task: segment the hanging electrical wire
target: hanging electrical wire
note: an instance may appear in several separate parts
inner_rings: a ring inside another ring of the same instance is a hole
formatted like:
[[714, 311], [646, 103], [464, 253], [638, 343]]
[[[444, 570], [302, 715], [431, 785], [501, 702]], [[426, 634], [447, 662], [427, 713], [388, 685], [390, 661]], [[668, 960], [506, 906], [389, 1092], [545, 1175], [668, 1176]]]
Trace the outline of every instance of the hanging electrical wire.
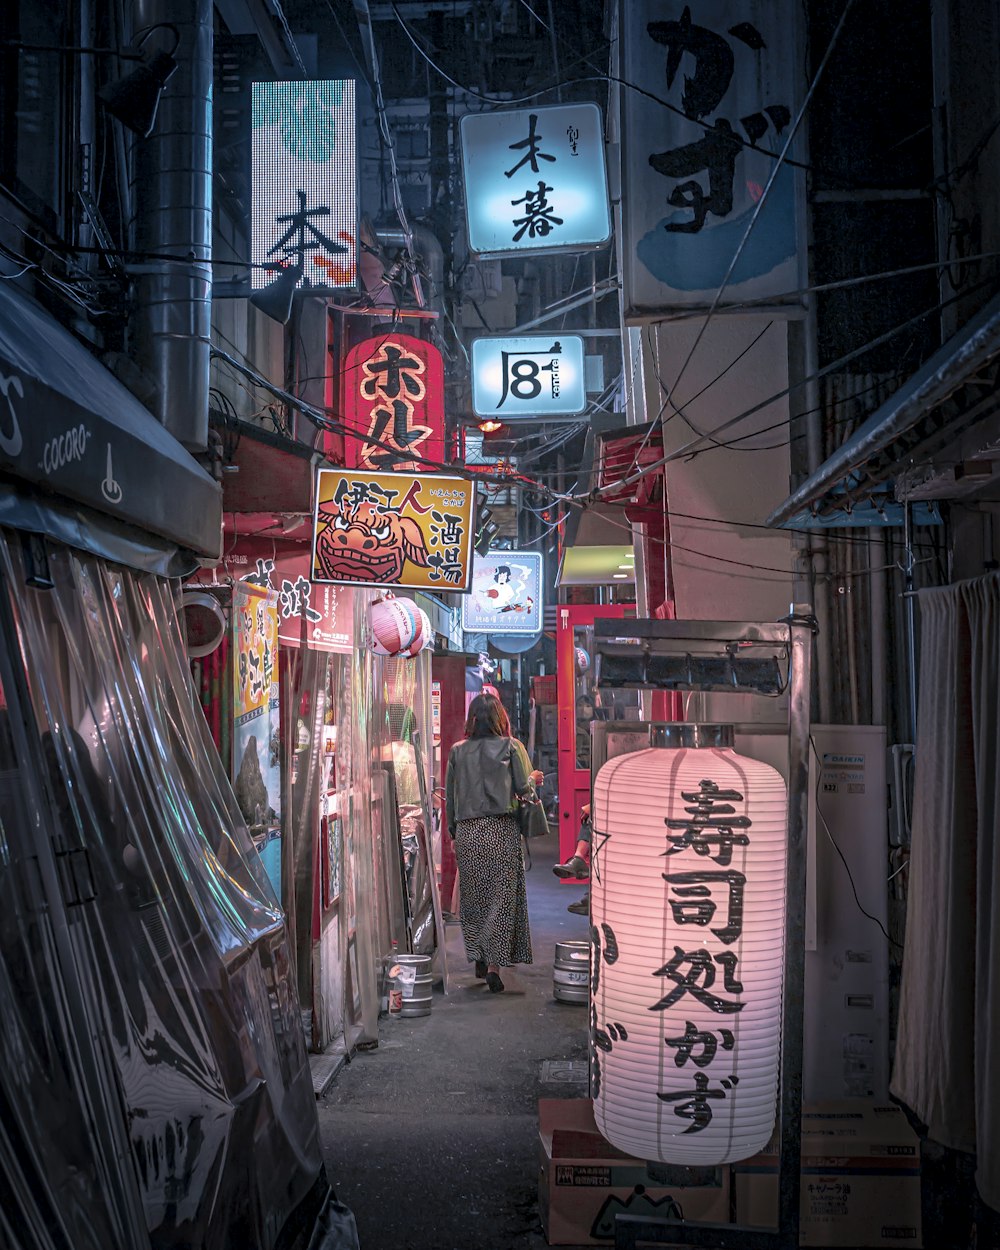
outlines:
[[[776, 401], [812, 382], [844, 368], [846, 364], [859, 358], [930, 317], [939, 315], [942, 310], [976, 290], [995, 286], [996, 279], [991, 277], [946, 300], [938, 302], [811, 374], [799, 379], [764, 399], [743, 410], [717, 427], [712, 433], [713, 437], [741, 423]], [[596, 502], [609, 491], [617, 491], [638, 481], [669, 463], [688, 457], [706, 442], [705, 437], [699, 437], [661, 457], [633, 473], [627, 474], [620, 479], [590, 491], [558, 496], [567, 499]]]

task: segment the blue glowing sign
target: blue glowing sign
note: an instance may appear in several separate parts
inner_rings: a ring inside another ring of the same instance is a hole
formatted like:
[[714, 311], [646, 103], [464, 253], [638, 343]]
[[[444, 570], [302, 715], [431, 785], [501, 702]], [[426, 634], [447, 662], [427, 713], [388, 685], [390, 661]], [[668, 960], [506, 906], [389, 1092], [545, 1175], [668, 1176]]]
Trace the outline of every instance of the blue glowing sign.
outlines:
[[542, 629], [542, 556], [537, 552], [496, 550], [482, 556], [477, 554], [474, 559], [471, 592], [462, 599], [462, 628], [471, 633], [531, 635]]
[[579, 335], [551, 334], [502, 338], [482, 338], [472, 341], [472, 383], [474, 412], [481, 416], [498, 416], [505, 420], [554, 415], [575, 415], [584, 411], [586, 400], [583, 339]]
[[611, 237], [601, 112], [594, 103], [579, 103], [464, 115], [460, 124], [469, 244], [471, 251], [486, 257], [529, 251], [537, 253], [586, 250], [603, 245]]
[[252, 207], [251, 252], [253, 288], [263, 289], [287, 271], [297, 272], [299, 288], [353, 288], [357, 286], [357, 229], [358, 209], [355, 89], [353, 80], [257, 82], [252, 84]]

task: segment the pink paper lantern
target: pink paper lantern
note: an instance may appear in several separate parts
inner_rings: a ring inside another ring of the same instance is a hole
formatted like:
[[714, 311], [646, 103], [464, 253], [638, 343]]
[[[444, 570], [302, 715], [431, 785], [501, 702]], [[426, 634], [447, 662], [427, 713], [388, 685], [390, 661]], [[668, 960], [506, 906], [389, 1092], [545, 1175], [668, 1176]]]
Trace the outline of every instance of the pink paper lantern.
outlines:
[[369, 622], [369, 645], [374, 653], [385, 656], [397, 656], [407, 651], [417, 639], [422, 629], [421, 611], [411, 599], [388, 597], [370, 605], [368, 612]]
[[608, 760], [596, 776], [593, 793], [595, 854], [592, 887], [591, 1091], [597, 1127], [611, 1143], [632, 1156], [679, 1164], [714, 1166], [747, 1158], [765, 1147], [775, 1123], [779, 1068], [784, 939], [787, 795], [784, 780], [773, 768], [723, 747], [688, 748], [646, 749]]

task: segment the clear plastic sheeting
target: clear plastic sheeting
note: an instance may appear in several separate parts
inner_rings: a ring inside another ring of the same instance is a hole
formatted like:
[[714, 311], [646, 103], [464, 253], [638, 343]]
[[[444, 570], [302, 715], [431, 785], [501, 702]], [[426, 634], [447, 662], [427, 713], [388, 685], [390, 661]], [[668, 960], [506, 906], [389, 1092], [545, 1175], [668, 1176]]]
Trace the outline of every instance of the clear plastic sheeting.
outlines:
[[313, 1091], [300, 1025], [288, 931], [190, 689], [190, 679], [169, 583], [48, 544], [49, 589], [37, 558], [28, 584], [20, 536], [0, 529], [0, 1073], [0, 1243], [18, 1250], [161, 1247], [268, 1250], [308, 1231], [328, 1191], [323, 1174]]

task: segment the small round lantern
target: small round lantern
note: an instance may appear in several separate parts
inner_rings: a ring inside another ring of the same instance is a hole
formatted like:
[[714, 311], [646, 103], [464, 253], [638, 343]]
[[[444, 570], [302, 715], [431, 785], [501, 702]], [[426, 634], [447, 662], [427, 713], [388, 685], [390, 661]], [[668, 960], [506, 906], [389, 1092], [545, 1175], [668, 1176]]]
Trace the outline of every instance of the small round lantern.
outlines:
[[610, 1143], [635, 1157], [679, 1164], [713, 1166], [749, 1157], [764, 1148], [774, 1128], [779, 1068], [784, 939], [787, 795], [784, 780], [772, 767], [734, 753], [731, 726], [676, 725], [675, 744], [613, 757], [598, 771], [593, 790], [594, 864], [592, 875], [591, 1093], [597, 1126]]
[[585, 649], [578, 647], [575, 650], [575, 664], [577, 673], [582, 674], [587, 672], [590, 666], [590, 657]]
[[425, 611], [421, 607], [416, 607], [419, 620], [417, 632], [413, 641], [402, 653], [413, 658], [421, 651], [433, 645], [433, 628]]
[[397, 656], [409, 649], [416, 640], [422, 628], [421, 611], [412, 600], [387, 596], [370, 604], [368, 611], [368, 618], [371, 649], [377, 654], [385, 656]]

